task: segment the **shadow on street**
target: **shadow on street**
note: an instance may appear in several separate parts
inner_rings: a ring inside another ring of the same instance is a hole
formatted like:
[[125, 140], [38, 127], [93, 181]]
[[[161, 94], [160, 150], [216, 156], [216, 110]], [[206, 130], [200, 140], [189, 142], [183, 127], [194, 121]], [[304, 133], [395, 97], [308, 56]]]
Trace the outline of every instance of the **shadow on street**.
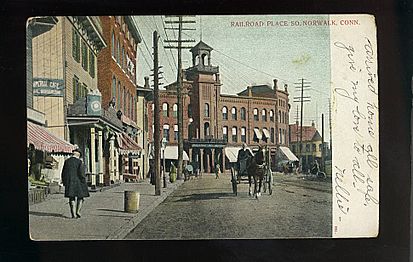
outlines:
[[42, 212], [38, 212], [30, 211], [29, 213], [30, 215], [39, 216], [47, 216], [54, 217], [65, 218], [69, 218], [61, 214], [57, 213], [52, 213]]
[[233, 198], [235, 194], [231, 193], [202, 193], [200, 194], [192, 194], [184, 197], [173, 202], [184, 202], [200, 200], [209, 200], [214, 199], [229, 198]]

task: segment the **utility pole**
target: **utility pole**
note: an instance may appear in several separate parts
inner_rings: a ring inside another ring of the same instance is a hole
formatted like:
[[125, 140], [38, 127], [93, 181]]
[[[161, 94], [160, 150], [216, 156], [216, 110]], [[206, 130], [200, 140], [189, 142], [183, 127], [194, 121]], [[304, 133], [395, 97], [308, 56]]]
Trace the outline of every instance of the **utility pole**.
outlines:
[[321, 128], [322, 134], [321, 133], [322, 138], [321, 151], [321, 164], [323, 172], [325, 172], [325, 157], [324, 140], [324, 114], [320, 115], [322, 116], [321, 123], [322, 124]]
[[182, 43], [195, 42], [195, 40], [188, 40], [182, 39], [182, 30], [196, 30], [189, 28], [183, 28], [183, 23], [195, 23], [195, 20], [184, 20], [182, 15], [180, 16], [165, 16], [168, 17], [174, 17], [179, 19], [177, 20], [165, 21], [166, 24], [178, 24], [178, 27], [165, 28], [165, 29], [178, 30], [178, 39], [164, 40], [164, 42], [169, 43], [177, 43], [177, 46], [165, 46], [165, 48], [172, 48], [178, 50], [178, 61], [177, 84], [177, 92], [178, 116], [177, 114], [178, 122], [178, 156], [177, 179], [179, 180], [183, 179], [182, 172], [183, 174], [183, 126], [183, 99], [182, 95], [183, 83], [182, 57], [182, 49], [190, 49], [191, 47], [186, 46], [182, 46]]
[[299, 86], [294, 87], [300, 90], [300, 96], [298, 97], [294, 97], [294, 102], [299, 102], [300, 104], [300, 108], [301, 112], [300, 117], [300, 136], [299, 151], [300, 159], [302, 156], [302, 143], [303, 123], [303, 106], [304, 102], [310, 102], [310, 96], [304, 96], [304, 91], [306, 91], [310, 88], [309, 84], [312, 82], [303, 81], [306, 79], [302, 78], [300, 83], [294, 83]]
[[331, 116], [331, 101], [329, 98], [329, 131], [330, 137], [329, 142], [330, 140], [329, 144], [330, 150], [329, 149], [330, 156], [331, 158], [332, 148], [332, 131]]
[[159, 77], [158, 54], [158, 43], [159, 37], [157, 31], [153, 31], [153, 47], [154, 51], [153, 55], [154, 59], [153, 63], [154, 63], [153, 73], [154, 81], [154, 151], [155, 179], [155, 195], [161, 195], [161, 176], [160, 178], [161, 170], [160, 165], [161, 161], [160, 156], [160, 132], [161, 134], [160, 125], [160, 121], [159, 98]]

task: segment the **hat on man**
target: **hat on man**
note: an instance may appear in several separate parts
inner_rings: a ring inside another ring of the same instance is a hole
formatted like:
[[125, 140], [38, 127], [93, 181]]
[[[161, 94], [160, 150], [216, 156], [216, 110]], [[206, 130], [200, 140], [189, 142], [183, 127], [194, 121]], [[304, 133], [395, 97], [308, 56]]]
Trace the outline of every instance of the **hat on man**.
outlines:
[[79, 148], [77, 147], [71, 151], [73, 152], [71, 153], [78, 152], [80, 155], [81, 153], [81, 152]]

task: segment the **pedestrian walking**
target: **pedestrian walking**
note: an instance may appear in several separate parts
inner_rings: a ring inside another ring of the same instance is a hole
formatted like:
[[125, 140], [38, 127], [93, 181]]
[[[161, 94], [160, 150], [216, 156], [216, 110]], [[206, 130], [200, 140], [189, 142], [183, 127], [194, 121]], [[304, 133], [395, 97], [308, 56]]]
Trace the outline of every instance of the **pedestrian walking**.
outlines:
[[70, 210], [72, 218], [81, 218], [81, 213], [80, 213], [82, 206], [85, 197], [89, 197], [89, 193], [86, 181], [84, 169], [84, 165], [80, 157], [81, 153], [79, 149], [77, 148], [73, 150], [73, 154], [69, 159], [65, 160], [62, 172], [62, 181], [65, 188], [65, 197], [69, 198], [69, 202]]

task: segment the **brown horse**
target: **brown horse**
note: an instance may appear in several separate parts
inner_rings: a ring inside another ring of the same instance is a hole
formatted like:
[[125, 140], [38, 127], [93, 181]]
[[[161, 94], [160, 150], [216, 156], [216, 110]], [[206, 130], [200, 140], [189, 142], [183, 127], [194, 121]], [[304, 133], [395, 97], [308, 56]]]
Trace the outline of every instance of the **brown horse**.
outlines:
[[[252, 157], [249, 157], [247, 161], [247, 169], [249, 184], [249, 193], [250, 197], [252, 194], [251, 190], [252, 186], [252, 177], [254, 180], [254, 197], [258, 199], [261, 195], [261, 191], [262, 183], [264, 176], [264, 162], [265, 164], [264, 157], [264, 153], [261, 147], [260, 147], [258, 152]], [[258, 185], [258, 189], [257, 191], [257, 187]]]

